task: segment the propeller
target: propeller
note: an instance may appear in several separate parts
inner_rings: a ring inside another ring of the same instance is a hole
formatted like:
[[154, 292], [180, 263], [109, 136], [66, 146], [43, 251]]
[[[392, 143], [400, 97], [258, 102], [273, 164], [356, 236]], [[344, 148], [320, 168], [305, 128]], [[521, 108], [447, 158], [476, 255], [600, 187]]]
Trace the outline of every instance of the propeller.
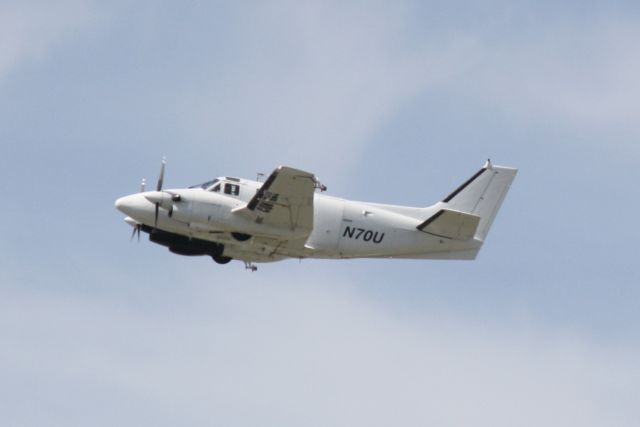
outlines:
[[[124, 220], [131, 225], [133, 229], [130, 239], [131, 242], [136, 236], [139, 243], [140, 239], [140, 235], [143, 227], [143, 225], [132, 218], [128, 217]], [[163, 157], [161, 165], [160, 175], [157, 182], [157, 191], [161, 191], [163, 183], [166, 161]], [[154, 228], [157, 228], [158, 219], [159, 215], [159, 211], [160, 203], [155, 201], [155, 223]], [[140, 185], [140, 193], [144, 193], [146, 190], [146, 179], [143, 178]]]
[[138, 243], [140, 239], [140, 235], [143, 225], [134, 219], [130, 217], [126, 217], [125, 220], [126, 223], [132, 226], [133, 229], [130, 240], [131, 242], [137, 233], [137, 235]]
[[164, 158], [163, 157], [161, 164], [161, 168], [160, 173], [157, 184], [156, 191], [161, 191], [162, 189], [163, 182], [164, 178], [165, 167], [166, 163], [166, 159]]
[[131, 236], [130, 241], [132, 241], [135, 235], [136, 236], [137, 234], [137, 239], [139, 243], [140, 239], [140, 235], [142, 227], [142, 225], [141, 224], [137, 224], [133, 226], [133, 230]]
[[[162, 188], [164, 177], [166, 163], [166, 159], [164, 157], [162, 160], [160, 174], [157, 182], [156, 191], [161, 192]], [[158, 219], [159, 215], [159, 211], [160, 203], [156, 201], [155, 206], [155, 217], [154, 228], [157, 228]]]

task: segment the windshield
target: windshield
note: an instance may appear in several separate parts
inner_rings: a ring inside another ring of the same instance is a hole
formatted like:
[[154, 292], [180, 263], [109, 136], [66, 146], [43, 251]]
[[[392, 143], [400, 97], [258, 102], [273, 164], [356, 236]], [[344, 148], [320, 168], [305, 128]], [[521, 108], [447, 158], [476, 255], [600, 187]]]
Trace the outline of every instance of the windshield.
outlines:
[[208, 181], [204, 183], [191, 186], [188, 188], [201, 188], [206, 190], [214, 185], [220, 181], [216, 178], [216, 179], [209, 181]]

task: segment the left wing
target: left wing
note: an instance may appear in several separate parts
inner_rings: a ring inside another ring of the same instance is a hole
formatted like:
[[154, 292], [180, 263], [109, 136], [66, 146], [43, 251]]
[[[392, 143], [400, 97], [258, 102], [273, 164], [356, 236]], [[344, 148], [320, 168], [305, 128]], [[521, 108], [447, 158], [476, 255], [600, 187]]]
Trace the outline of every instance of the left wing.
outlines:
[[311, 232], [313, 225], [313, 205], [316, 177], [311, 173], [284, 166], [280, 166], [274, 170], [252, 199], [245, 206], [233, 210], [234, 213], [249, 217], [258, 224], [264, 224], [272, 227], [284, 229], [297, 235], [307, 235]]

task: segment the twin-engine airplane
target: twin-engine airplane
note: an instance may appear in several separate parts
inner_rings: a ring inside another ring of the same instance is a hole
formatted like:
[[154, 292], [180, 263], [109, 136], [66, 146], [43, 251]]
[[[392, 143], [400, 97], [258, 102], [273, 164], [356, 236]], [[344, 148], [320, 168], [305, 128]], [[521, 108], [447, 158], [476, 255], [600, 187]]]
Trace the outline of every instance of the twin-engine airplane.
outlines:
[[151, 241], [169, 248], [171, 252], [183, 255], [209, 255], [219, 264], [225, 264], [234, 259], [243, 261], [247, 269], [256, 270], [254, 263], [278, 261], [287, 258], [312, 258], [333, 259], [356, 258], [455, 259], [475, 259], [517, 171], [513, 168], [492, 165], [489, 161], [474, 175], [441, 201], [429, 207], [420, 208], [351, 201], [321, 194], [315, 190], [327, 190], [312, 173], [284, 166], [277, 167], [264, 182], [228, 177], [220, 177], [202, 184], [182, 189], [162, 190], [165, 166], [164, 159], [155, 191], [145, 191], [143, 182], [141, 192], [117, 199], [115, 207], [127, 215], [125, 221], [134, 227], [132, 238], [142, 231], [148, 234]]

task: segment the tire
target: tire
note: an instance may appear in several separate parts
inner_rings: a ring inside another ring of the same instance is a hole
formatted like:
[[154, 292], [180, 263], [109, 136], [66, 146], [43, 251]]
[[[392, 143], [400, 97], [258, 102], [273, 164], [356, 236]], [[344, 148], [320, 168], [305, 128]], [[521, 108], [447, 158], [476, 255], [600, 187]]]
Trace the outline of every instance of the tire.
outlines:
[[232, 260], [232, 258], [220, 255], [215, 255], [217, 256], [212, 256], [212, 259], [218, 264], [222, 264], [220, 265], [227, 264]]
[[232, 232], [229, 234], [231, 234], [233, 238], [240, 242], [243, 242], [249, 240], [252, 236], [248, 234], [237, 232]]

